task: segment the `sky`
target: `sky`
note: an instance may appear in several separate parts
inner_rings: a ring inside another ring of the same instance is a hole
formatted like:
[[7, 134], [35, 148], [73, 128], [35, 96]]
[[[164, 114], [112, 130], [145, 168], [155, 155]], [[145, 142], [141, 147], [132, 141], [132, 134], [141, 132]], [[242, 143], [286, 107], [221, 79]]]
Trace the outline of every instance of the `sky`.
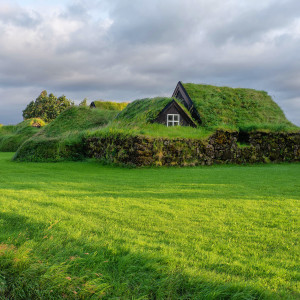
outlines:
[[250, 88], [267, 91], [282, 109], [289, 120], [300, 127], [300, 0], [292, 0], [132, 0], [0, 0], [0, 124], [15, 124], [22, 121], [22, 111], [30, 101], [34, 101], [44, 89], [58, 96], [64, 95], [78, 104], [86, 97], [89, 101], [102, 99], [120, 102], [143, 98], [159, 96], [171, 96], [178, 81], [235, 87]]

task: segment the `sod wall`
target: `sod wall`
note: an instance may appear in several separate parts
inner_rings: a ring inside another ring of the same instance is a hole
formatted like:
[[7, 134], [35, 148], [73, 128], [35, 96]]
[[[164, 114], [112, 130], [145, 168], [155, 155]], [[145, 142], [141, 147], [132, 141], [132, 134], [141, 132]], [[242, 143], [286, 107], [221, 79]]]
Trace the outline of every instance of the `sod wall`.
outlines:
[[205, 140], [176, 138], [178, 139], [159, 138], [155, 138], [140, 136], [128, 136], [120, 134], [113, 134], [109, 136], [97, 137], [92, 137], [85, 139], [85, 153], [88, 157], [97, 159], [108, 162], [137, 166], [184, 166], [207, 165], [229, 163], [233, 163], [240, 164], [244, 163], [295, 162], [300, 161], [300, 132], [294, 133], [279, 133], [255, 132], [250, 133], [242, 132], [233, 132], [220, 130]]

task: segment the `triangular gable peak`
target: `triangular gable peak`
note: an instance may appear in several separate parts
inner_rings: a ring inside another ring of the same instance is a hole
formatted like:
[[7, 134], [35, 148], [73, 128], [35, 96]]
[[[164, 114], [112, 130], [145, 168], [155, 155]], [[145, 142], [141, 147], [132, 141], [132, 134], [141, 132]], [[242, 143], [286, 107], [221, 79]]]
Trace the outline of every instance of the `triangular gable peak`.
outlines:
[[195, 107], [193, 102], [181, 82], [182, 81], [179, 81], [173, 93], [172, 97], [177, 98], [175, 99], [180, 99], [185, 106], [190, 112], [193, 118], [200, 124], [202, 123], [201, 120], [199, 113]]
[[185, 126], [198, 127], [195, 123], [190, 117], [180, 106], [175, 100], [173, 100], [168, 104], [167, 104], [157, 117], [153, 122], [154, 122], [162, 124], [169, 126], [177, 126], [175, 125]]
[[184, 105], [186, 106], [189, 111], [193, 106], [193, 103], [191, 99], [185, 89], [181, 82], [179, 81], [173, 93], [172, 97], [182, 100]]

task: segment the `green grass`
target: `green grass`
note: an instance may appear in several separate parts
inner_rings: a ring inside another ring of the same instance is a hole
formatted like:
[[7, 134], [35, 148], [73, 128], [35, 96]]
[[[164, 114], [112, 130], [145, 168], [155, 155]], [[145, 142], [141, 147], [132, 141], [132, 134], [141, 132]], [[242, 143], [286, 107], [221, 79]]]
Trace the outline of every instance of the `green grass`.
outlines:
[[[251, 132], [249, 131], [263, 130], [269, 132], [298, 132], [299, 128], [288, 121], [279, 107], [266, 92], [247, 89], [235, 89], [224, 87], [217, 87], [205, 85], [184, 84], [185, 87], [195, 104], [201, 116], [202, 124], [195, 128], [186, 127], [180, 126], [175, 128], [152, 123], [166, 105], [172, 101], [172, 98], [159, 97], [136, 100], [129, 104], [123, 111], [118, 114], [116, 118], [108, 127], [113, 130], [120, 129], [132, 134], [138, 134], [156, 137], [177, 138], [206, 138], [214, 132], [219, 129]], [[178, 99], [177, 102], [192, 119], [191, 115]]]
[[21, 144], [29, 138], [31, 137], [40, 131], [40, 128], [34, 127], [31, 126], [35, 123], [39, 123], [41, 127], [42, 126], [45, 126], [45, 122], [42, 120], [38, 118], [33, 118], [24, 121], [16, 125], [14, 125], [0, 126], [0, 151], [10, 152], [15, 151], [16, 151]]
[[204, 128], [194, 128], [187, 126], [180, 126], [168, 127], [162, 124], [155, 123], [151, 124], [137, 124], [135, 125], [131, 123], [114, 121], [114, 122], [110, 124], [104, 128], [90, 130], [85, 134], [90, 137], [93, 136], [109, 136], [110, 134], [118, 132], [127, 135], [133, 136], [138, 135], [154, 137], [173, 138], [179, 138], [204, 139], [210, 136], [215, 131]]
[[298, 128], [287, 120], [282, 110], [265, 91], [259, 91], [252, 89], [221, 87], [214, 86], [188, 83], [184, 83], [183, 85], [193, 102], [200, 115], [202, 122], [202, 126], [209, 127], [232, 125], [237, 129], [244, 127], [258, 129], [278, 130], [292, 130]]
[[49, 138], [67, 134], [71, 132], [77, 132], [82, 131], [93, 128], [105, 126], [115, 117], [118, 112], [116, 111], [105, 110], [97, 109], [92, 109], [88, 107], [80, 106], [81, 107], [72, 106], [59, 115], [59, 116], [41, 131], [41, 135]]
[[198, 167], [194, 168], [159, 168], [130, 169], [99, 165], [95, 162], [31, 163], [17, 163], [9, 161], [14, 153], [0, 153], [0, 298], [19, 299], [140, 299], [296, 299], [300, 297], [299, 280], [299, 236], [300, 164]]
[[115, 117], [118, 112], [109, 110], [93, 109], [82, 106], [71, 106], [71, 107], [62, 112], [57, 118], [46, 126], [37, 134], [31, 138], [26, 140], [18, 149], [16, 153], [15, 158], [19, 160], [36, 161], [49, 161], [72, 160], [78, 160], [82, 159], [84, 155], [83, 150], [84, 145], [83, 144], [82, 139], [86, 132], [95, 128], [101, 128], [105, 126]]

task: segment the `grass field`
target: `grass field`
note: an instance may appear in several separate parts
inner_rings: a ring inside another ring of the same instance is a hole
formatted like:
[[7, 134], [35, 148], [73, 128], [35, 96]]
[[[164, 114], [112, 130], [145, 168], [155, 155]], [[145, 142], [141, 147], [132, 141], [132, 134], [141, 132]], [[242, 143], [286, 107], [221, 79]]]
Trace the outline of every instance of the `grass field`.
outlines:
[[92, 162], [33, 163], [18, 163], [9, 161], [14, 153], [0, 153], [0, 299], [233, 299], [299, 299], [299, 236], [300, 164], [198, 167], [194, 168], [158, 168], [131, 169], [105, 166]]

